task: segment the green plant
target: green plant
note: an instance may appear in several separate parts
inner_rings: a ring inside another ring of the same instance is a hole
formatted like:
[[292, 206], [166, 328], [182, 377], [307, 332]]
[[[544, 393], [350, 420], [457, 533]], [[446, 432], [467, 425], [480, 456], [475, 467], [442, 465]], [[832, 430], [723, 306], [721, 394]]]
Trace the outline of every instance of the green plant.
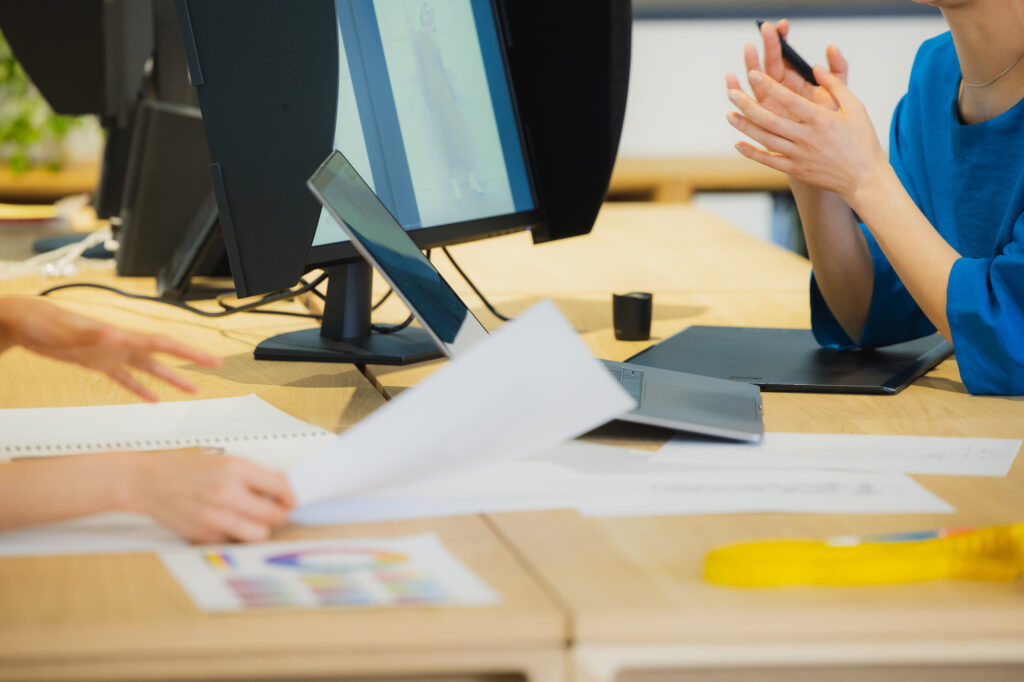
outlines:
[[55, 150], [71, 128], [78, 124], [81, 118], [54, 113], [15, 58], [4, 37], [0, 33], [0, 159], [5, 159], [8, 167], [13, 173], [21, 173], [40, 163], [51, 170], [60, 170], [61, 158]]

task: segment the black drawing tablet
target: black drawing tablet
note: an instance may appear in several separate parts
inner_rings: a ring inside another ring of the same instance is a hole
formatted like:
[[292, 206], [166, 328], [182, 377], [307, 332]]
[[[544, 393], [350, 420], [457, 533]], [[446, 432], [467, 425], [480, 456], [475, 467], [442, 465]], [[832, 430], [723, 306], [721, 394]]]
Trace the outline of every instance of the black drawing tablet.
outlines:
[[844, 350], [823, 349], [816, 342], [810, 330], [736, 327], [693, 326], [629, 358], [631, 363], [756, 384], [766, 391], [890, 394], [897, 393], [952, 353], [953, 349], [938, 333], [912, 341], [873, 349]]

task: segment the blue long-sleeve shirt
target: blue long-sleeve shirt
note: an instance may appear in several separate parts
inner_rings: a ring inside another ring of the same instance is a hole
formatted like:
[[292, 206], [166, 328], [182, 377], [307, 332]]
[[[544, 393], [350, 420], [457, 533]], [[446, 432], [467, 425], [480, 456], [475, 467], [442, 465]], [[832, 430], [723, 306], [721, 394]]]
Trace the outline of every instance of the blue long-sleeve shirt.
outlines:
[[[895, 110], [890, 135], [890, 161], [911, 198], [939, 233], [962, 256], [954, 263], [947, 286], [947, 315], [961, 378], [968, 390], [975, 394], [1024, 394], [1024, 99], [996, 118], [967, 126], [960, 121], [957, 100], [961, 71], [949, 32], [924, 42], [915, 59], [907, 92]], [[811, 284], [812, 327], [819, 344], [829, 347], [878, 346], [905, 341], [932, 333], [936, 330], [913, 300], [868, 229], [861, 224], [873, 258], [874, 286], [868, 314], [862, 335], [855, 343], [842, 329], [827, 306], [812, 275]]]

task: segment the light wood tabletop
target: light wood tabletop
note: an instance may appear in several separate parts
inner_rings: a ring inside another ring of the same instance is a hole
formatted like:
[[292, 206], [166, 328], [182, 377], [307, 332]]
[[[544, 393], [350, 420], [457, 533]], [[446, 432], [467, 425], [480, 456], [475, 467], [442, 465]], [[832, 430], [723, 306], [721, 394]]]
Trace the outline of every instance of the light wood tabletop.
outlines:
[[[689, 679], [854, 679], [870, 670], [876, 679], [905, 679], [914, 672], [936, 679], [1019, 679], [1024, 673], [1024, 590], [1021, 585], [960, 582], [844, 588], [727, 589], [703, 582], [702, 559], [709, 549], [732, 542], [779, 537], [824, 537], [1009, 523], [1024, 520], [1024, 463], [1017, 461], [1008, 478], [919, 476], [914, 478], [956, 507], [956, 514], [884, 515], [751, 514], [588, 519], [568, 510], [491, 515], [492, 522], [549, 586], [573, 617], [575, 680], [674, 680], [685, 668]], [[513, 316], [543, 295], [551, 295], [597, 356], [620, 360], [692, 324], [809, 328], [808, 261], [743, 235], [710, 214], [693, 207], [607, 205], [590, 237], [533, 247], [521, 235], [458, 247], [452, 252], [498, 308]], [[765, 425], [768, 431], [1004, 437], [1024, 438], [1024, 398], [967, 396], [952, 357], [896, 396], [764, 393]], [[612, 331], [610, 293], [636, 288], [655, 292], [651, 342], [617, 342]], [[601, 429], [586, 438], [648, 450], [660, 446], [670, 433], [624, 424]], [[370, 373], [392, 394], [406, 388], [441, 365], [443, 361], [405, 368], [371, 366]], [[461, 292], [488, 328], [498, 324], [469, 293]]]
[[620, 157], [616, 162], [610, 182], [609, 193], [610, 197], [629, 197], [660, 202], [689, 202], [698, 191], [789, 191], [786, 175], [737, 155], [725, 157], [634, 158]]
[[[1007, 478], [914, 477], [958, 509], [947, 515], [842, 515], [752, 514], [591, 519], [566, 510], [310, 530], [288, 527], [280, 539], [323, 533], [380, 537], [434, 529], [449, 548], [506, 598], [497, 608], [215, 617], [198, 614], [150, 555], [0, 560], [0, 677], [39, 679], [153, 679], [155, 667], [168, 678], [282, 677], [438, 674], [521, 673], [548, 680], [656, 682], [678, 679], [729, 680], [912, 679], [1020, 679], [1024, 664], [1024, 590], [1018, 585], [958, 582], [850, 588], [725, 589], [702, 581], [702, 560], [708, 549], [731, 542], [772, 537], [826, 537], [1024, 520], [1024, 464], [1017, 462]], [[807, 328], [808, 261], [747, 237], [710, 213], [687, 206], [608, 205], [590, 236], [534, 247], [525, 233], [452, 248], [455, 257], [499, 309], [513, 316], [543, 296], [552, 297], [598, 356], [624, 360], [649, 342], [616, 342], [611, 327], [611, 293], [644, 289], [655, 293], [652, 343], [695, 323]], [[252, 364], [252, 343], [304, 322], [239, 316], [215, 323], [87, 292], [58, 293], [63, 304], [137, 328], [166, 326], [228, 356], [228, 375], [194, 372], [204, 390], [237, 395], [248, 385], [280, 408], [329, 428], [341, 428], [380, 404], [368, 398], [363, 407], [339, 409], [343, 389], [362, 396], [360, 378], [332, 365]], [[1024, 437], [1024, 399], [967, 396], [951, 358], [895, 397], [765, 393], [765, 427], [772, 431]], [[0, 375], [11, 375], [24, 404], [74, 404], [85, 375], [68, 380], [28, 356], [0, 355]], [[392, 395], [443, 365], [437, 361], [409, 367], [368, 367], [366, 375]], [[612, 425], [588, 437], [642, 449], [656, 448], [670, 435], [665, 431]], [[489, 329], [498, 326], [436, 252], [434, 259]], [[393, 297], [376, 315], [377, 322], [399, 321], [407, 312]], [[128, 401], [115, 388], [86, 385], [106, 402]]]
[[550, 682], [563, 679], [567, 622], [556, 605], [481, 517], [469, 517], [317, 528], [291, 526], [274, 534], [274, 541], [329, 537], [387, 537], [434, 532], [449, 550], [503, 596], [499, 606], [463, 608], [424, 607], [219, 614], [201, 614], [153, 554], [143, 554], [0, 559], [0, 678], [7, 680], [67, 680], [358, 679], [385, 675], [400, 678], [448, 675], [462, 679], [482, 679], [513, 673]]
[[[469, 608], [425, 608], [225, 614], [201, 614], [153, 554], [0, 558], [0, 680], [76, 680], [349, 679], [445, 675], [466, 679], [493, 679], [512, 674], [548, 682], [563, 680], [568, 629], [566, 616], [481, 516], [444, 519], [313, 528], [290, 525], [275, 532], [273, 540], [328, 537], [390, 537], [435, 531], [445, 546], [502, 596], [500, 605]], [[170, 359], [170, 365], [201, 388], [193, 397], [147, 383], [165, 399], [211, 398], [255, 394], [292, 415], [338, 432], [385, 404], [380, 394], [354, 366], [313, 363], [255, 362], [252, 346], [269, 335], [313, 324], [305, 319], [241, 314], [211, 321], [175, 308], [86, 289], [73, 289], [54, 293], [51, 299], [68, 309], [129, 328], [164, 333], [224, 357], [224, 365], [213, 371]], [[0, 356], [0, 407], [36, 407], [128, 403], [138, 400], [102, 376], [13, 349]], [[152, 279], [115, 278], [111, 272], [92, 272], [87, 279], [139, 293], [152, 293]], [[1, 294], [34, 293], [64, 281], [37, 277], [0, 283]], [[303, 310], [294, 303], [278, 305], [290, 311]]]
[[[334, 432], [355, 423], [384, 403], [379, 393], [354, 366], [313, 363], [269, 363], [253, 361], [251, 348], [261, 340], [276, 333], [311, 326], [314, 321], [288, 317], [264, 315], [235, 315], [222, 318], [204, 318], [171, 306], [123, 298], [112, 293], [82, 288], [55, 292], [47, 299], [71, 311], [139, 331], [160, 332], [221, 356], [224, 365], [212, 371], [182, 360], [167, 358], [167, 363], [200, 388], [200, 392], [192, 397], [142, 375], [140, 380], [165, 400], [230, 397], [254, 393], [283, 410]], [[0, 407], [41, 407], [134, 402], [138, 399], [100, 374], [33, 355], [17, 347], [0, 356]], [[0, 283], [0, 294], [28, 294], [73, 281], [86, 281], [114, 286], [133, 293], [156, 295], [152, 278], [121, 278], [108, 271], [90, 271], [74, 278], [28, 277]], [[285, 304], [284, 309], [301, 312], [301, 305]], [[208, 303], [196, 305], [209, 310], [217, 309]]]
[[100, 167], [98, 163], [71, 164], [58, 171], [43, 169], [34, 169], [21, 173], [13, 173], [5, 167], [0, 168], [0, 201], [11, 201], [41, 203], [50, 202], [66, 196], [77, 194], [90, 194], [95, 191], [100, 178]]
[[[502, 314], [513, 317], [543, 297], [551, 298], [599, 356], [620, 361], [646, 348], [651, 342], [615, 343], [612, 324], [612, 294], [639, 291], [654, 292], [652, 342], [667, 337], [693, 324], [733, 324], [737, 311], [767, 326], [784, 313], [787, 326], [808, 328], [810, 321], [806, 295], [811, 269], [807, 260], [785, 249], [756, 241], [710, 211], [693, 205], [606, 203], [590, 235], [536, 245], [525, 232], [448, 248], [460, 266]], [[369, 365], [368, 373], [393, 394], [416, 383], [444, 361], [437, 361], [405, 367]], [[435, 249], [430, 260], [488, 329], [495, 329], [501, 322], [488, 312], [441, 252]], [[376, 315], [375, 321], [392, 322], [403, 320], [409, 311], [396, 297], [391, 297]]]

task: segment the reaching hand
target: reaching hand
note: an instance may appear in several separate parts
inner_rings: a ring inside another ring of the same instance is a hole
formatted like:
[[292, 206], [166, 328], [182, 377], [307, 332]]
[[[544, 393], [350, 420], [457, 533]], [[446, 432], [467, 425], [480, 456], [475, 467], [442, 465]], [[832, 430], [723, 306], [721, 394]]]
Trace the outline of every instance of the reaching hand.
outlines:
[[[826, 87], [812, 85], [782, 59], [780, 36], [787, 37], [789, 30], [789, 20], [783, 19], [776, 26], [766, 21], [761, 27], [762, 38], [764, 45], [764, 67], [760, 64], [756, 47], [751, 43], [747, 43], [744, 48], [744, 57], [747, 73], [757, 71], [765, 73], [792, 92], [820, 106], [836, 109], [837, 105]], [[848, 75], [848, 64], [836, 46], [830, 45], [825, 52], [831, 74], [846, 84]], [[755, 98], [768, 110], [780, 116], [788, 115], [787, 111], [768, 93], [764, 85], [748, 81]], [[729, 73], [725, 78], [728, 90], [741, 90], [740, 82], [734, 74]]]
[[294, 496], [285, 475], [237, 458], [192, 448], [172, 451], [109, 453], [123, 461], [134, 474], [130, 478], [119, 506], [124, 509], [147, 514], [166, 527], [193, 542], [208, 544], [235, 541], [260, 541], [268, 538], [272, 528], [286, 522], [289, 510], [295, 506]]
[[221, 359], [165, 337], [128, 331], [71, 313], [38, 298], [11, 297], [0, 299], [0, 352], [14, 345], [21, 345], [35, 353], [102, 372], [118, 383], [147, 401], [157, 401], [158, 397], [133, 376], [131, 369], [146, 372], [186, 392], [196, 392], [195, 386], [155, 359], [153, 355], [157, 353], [173, 355], [207, 367], [218, 367]]

